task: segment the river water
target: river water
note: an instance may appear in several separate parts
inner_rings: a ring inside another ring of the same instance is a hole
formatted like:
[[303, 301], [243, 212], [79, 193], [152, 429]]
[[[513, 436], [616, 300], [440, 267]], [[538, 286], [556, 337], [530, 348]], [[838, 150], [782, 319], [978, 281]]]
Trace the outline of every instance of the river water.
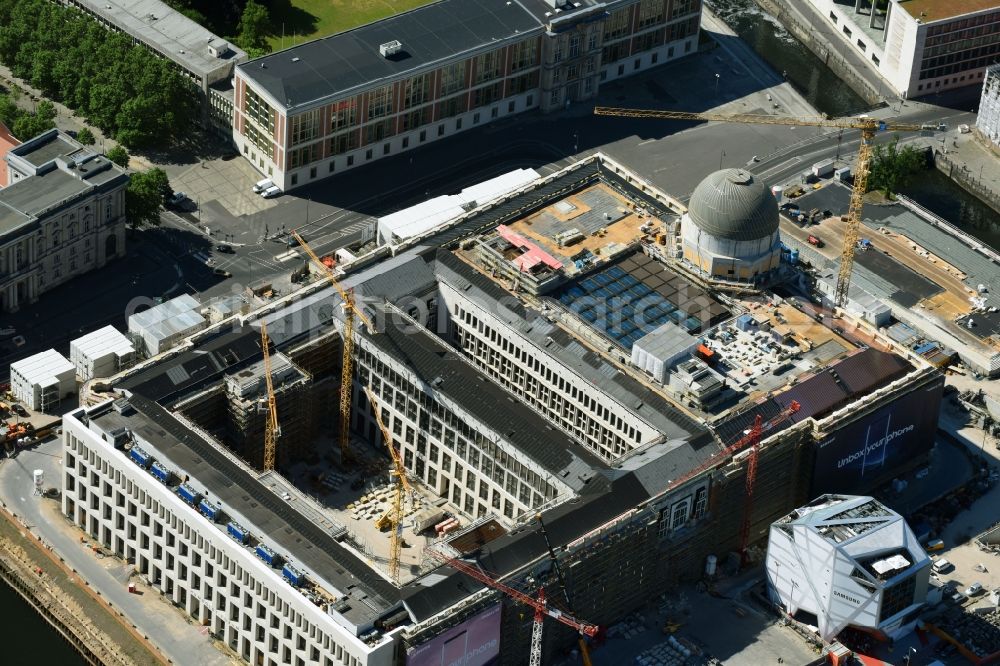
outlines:
[[4, 619], [4, 632], [8, 637], [4, 644], [0, 663], [8, 666], [35, 666], [51, 664], [61, 666], [85, 666], [86, 662], [37, 612], [14, 591], [5, 584], [0, 582], [0, 607], [3, 611]]
[[[759, 8], [753, 0], [707, 0], [707, 4], [745, 41], [778, 72], [784, 72], [791, 83], [816, 109], [831, 116], [851, 115], [865, 109], [868, 105], [824, 66], [822, 62], [778, 23], [776, 19]], [[932, 168], [916, 176], [901, 192], [939, 216], [996, 249], [1000, 249], [1000, 215], [936, 170]]]

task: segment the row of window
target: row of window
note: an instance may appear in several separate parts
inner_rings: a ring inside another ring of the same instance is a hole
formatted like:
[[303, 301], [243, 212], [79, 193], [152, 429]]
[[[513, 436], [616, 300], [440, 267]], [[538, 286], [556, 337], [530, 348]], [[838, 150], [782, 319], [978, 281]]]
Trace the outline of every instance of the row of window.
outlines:
[[[89, 448], [72, 432], [66, 431], [66, 492], [77, 496], [76, 510], [67, 514], [120, 556], [134, 558], [139, 571], [161, 579], [161, 586], [170, 592], [176, 582], [181, 603], [186, 603], [188, 588], [200, 594], [207, 615], [214, 609], [215, 627], [220, 631], [226, 630], [225, 613], [228, 604], [230, 633], [236, 633], [242, 616], [242, 632], [251, 632], [255, 627], [257, 643], [264, 643], [265, 623], [252, 620], [268, 620], [270, 629], [282, 629], [286, 641], [296, 637], [297, 656], [286, 646], [282, 651], [282, 664], [318, 663], [321, 649], [328, 654], [324, 663], [333, 665], [332, 657], [345, 664], [358, 665], [357, 659], [347, 654], [343, 647], [223, 551], [161, 503], [125, 473]], [[277, 653], [277, 636], [270, 633], [269, 652]], [[103, 535], [96, 527], [103, 521]], [[313, 643], [307, 651], [306, 636]], [[175, 574], [176, 578], [165, 579], [169, 573]]]

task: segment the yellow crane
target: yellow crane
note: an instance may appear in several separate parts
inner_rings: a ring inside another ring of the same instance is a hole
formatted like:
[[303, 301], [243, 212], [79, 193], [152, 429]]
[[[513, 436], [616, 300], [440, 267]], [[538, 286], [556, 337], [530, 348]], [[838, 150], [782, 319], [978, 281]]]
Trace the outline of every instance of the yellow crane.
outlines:
[[275, 396], [274, 397], [269, 346], [270, 342], [267, 333], [265, 320], [261, 319], [261, 341], [264, 363], [264, 372], [267, 396], [267, 411], [265, 429], [264, 470], [269, 471], [275, 469], [276, 447], [276, 442], [280, 434]]
[[595, 115], [672, 120], [714, 121], [735, 123], [825, 127], [861, 130], [861, 140], [854, 175], [854, 180], [847, 218], [847, 227], [844, 235], [840, 266], [833, 302], [841, 308], [846, 304], [861, 220], [863, 197], [866, 192], [873, 141], [876, 134], [881, 131], [918, 131], [922, 129], [921, 125], [884, 121], [866, 116], [841, 118], [776, 116], [756, 114], [728, 114], [708, 112], [704, 113], [660, 110], [605, 107], [597, 106], [594, 110]]
[[356, 304], [354, 299], [353, 290], [345, 290], [336, 278], [331, 267], [324, 263], [298, 233], [293, 230], [292, 235], [314, 263], [326, 277], [341, 297], [345, 313], [345, 323], [344, 327], [342, 369], [340, 389], [340, 417], [339, 444], [342, 455], [342, 461], [346, 464], [353, 459], [350, 449], [349, 433], [350, 429], [353, 377], [354, 347], [354, 334], [355, 318], [360, 319], [367, 327], [370, 332], [375, 333], [373, 325]]
[[402, 526], [404, 493], [411, 493], [411, 488], [407, 479], [403, 462], [392, 441], [392, 436], [382, 420], [381, 411], [371, 388], [367, 386], [366, 391], [377, 421], [391, 455], [396, 475], [393, 504], [391, 510], [390, 526], [391, 530], [389, 568], [390, 577], [399, 585], [399, 568], [402, 543]]

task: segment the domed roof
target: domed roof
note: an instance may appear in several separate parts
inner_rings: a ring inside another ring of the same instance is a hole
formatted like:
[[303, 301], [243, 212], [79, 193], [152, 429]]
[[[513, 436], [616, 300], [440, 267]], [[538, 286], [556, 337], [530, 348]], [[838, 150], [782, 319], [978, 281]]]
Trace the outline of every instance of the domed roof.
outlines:
[[766, 238], [778, 230], [779, 224], [778, 204], [772, 192], [752, 174], [744, 169], [726, 169], [709, 174], [694, 190], [688, 206], [688, 214], [695, 225], [713, 237], [739, 241]]

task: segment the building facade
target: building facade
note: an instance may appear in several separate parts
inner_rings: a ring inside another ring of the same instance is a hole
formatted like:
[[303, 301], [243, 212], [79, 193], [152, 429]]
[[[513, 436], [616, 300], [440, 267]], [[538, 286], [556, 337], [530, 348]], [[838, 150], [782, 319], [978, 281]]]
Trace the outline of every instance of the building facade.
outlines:
[[935, 2], [931, 0], [891, 0], [886, 3], [861, 2], [848, 4], [834, 0], [808, 0], [827, 19], [844, 42], [867, 59], [891, 87], [885, 92], [905, 98], [922, 96], [964, 86], [982, 84], [986, 67], [995, 62], [1000, 50], [1000, 4], [975, 0], [957, 0], [950, 2]]
[[[236, 66], [233, 137], [240, 151], [261, 173], [286, 190], [527, 110], [553, 111], [594, 97], [601, 83], [633, 74], [696, 51], [701, 11], [700, 0], [615, 0], [605, 3], [586, 2], [564, 5], [551, 1], [531, 4], [532, 9], [498, 0], [473, 3], [445, 0], [397, 16]], [[399, 35], [394, 41], [383, 43], [387, 35]], [[427, 25], [442, 26], [429, 31]]]
[[976, 123], [976, 127], [980, 133], [996, 146], [1000, 146], [1000, 65], [992, 65], [987, 69], [984, 81]]
[[36, 301], [45, 292], [81, 274], [100, 267], [125, 254], [125, 188], [129, 180], [126, 172], [106, 158], [93, 152], [54, 128], [12, 149], [7, 153], [8, 186], [0, 190], [0, 311], [11, 312]]

